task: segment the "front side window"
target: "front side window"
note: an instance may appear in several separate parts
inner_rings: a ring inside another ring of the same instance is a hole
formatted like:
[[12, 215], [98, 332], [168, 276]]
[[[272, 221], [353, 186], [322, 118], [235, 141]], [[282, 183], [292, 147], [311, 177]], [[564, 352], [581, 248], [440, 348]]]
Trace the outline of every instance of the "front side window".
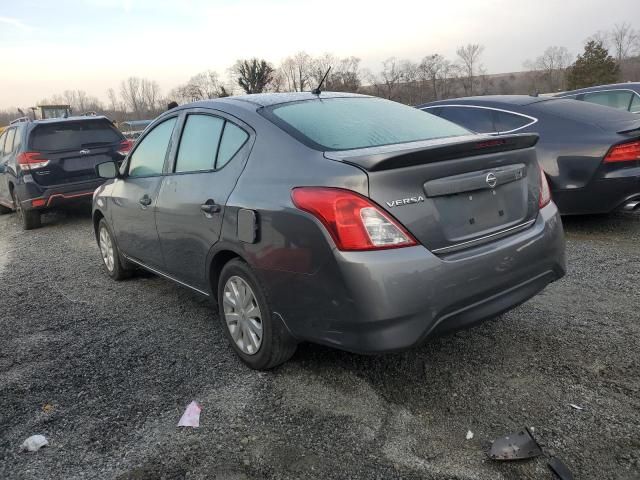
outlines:
[[221, 136], [225, 121], [218, 117], [206, 115], [191, 114], [187, 116], [187, 120], [181, 137], [175, 169], [176, 172], [205, 171], [214, 169], [216, 157]]
[[164, 164], [168, 148], [177, 117], [173, 117], [161, 123], [153, 128], [142, 140], [131, 155], [129, 162], [129, 176], [134, 177], [152, 176], [162, 174]]
[[265, 112], [266, 116], [290, 134], [311, 147], [320, 150], [343, 150], [363, 148], [464, 135], [471, 133], [461, 127], [429, 113], [391, 101], [368, 97], [341, 98], [317, 99], [278, 105]]
[[612, 91], [602, 92], [586, 93], [584, 96], [584, 101], [623, 110], [628, 110], [632, 99], [633, 93], [628, 91]]
[[443, 107], [440, 116], [452, 122], [462, 126], [472, 131], [479, 133], [491, 133], [497, 131], [493, 118], [493, 111], [488, 109], [458, 106], [452, 106], [450, 107]]

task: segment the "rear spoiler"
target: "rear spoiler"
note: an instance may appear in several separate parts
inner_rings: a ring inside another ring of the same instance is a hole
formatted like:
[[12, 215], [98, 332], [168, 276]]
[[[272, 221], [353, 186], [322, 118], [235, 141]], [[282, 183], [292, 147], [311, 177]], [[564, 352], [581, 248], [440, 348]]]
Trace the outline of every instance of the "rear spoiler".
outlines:
[[470, 135], [461, 137], [448, 138], [405, 144], [398, 144], [364, 149], [340, 151], [331, 151], [323, 153], [326, 158], [352, 164], [369, 171], [378, 171], [405, 167], [460, 158], [504, 152], [532, 147], [536, 144], [539, 138], [538, 134], [512, 134], [491, 136]]

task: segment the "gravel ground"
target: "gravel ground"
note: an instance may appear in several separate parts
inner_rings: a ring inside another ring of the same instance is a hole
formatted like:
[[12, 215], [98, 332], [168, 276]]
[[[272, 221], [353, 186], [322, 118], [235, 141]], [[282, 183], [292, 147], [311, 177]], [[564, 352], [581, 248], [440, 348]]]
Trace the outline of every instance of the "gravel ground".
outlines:
[[[566, 219], [569, 275], [514, 311], [467, 331], [432, 340], [422, 347], [400, 354], [371, 357], [359, 356], [312, 345], [301, 345], [293, 359], [275, 371], [263, 373], [248, 370], [233, 354], [207, 301], [176, 285], [147, 274], [117, 284], [104, 274], [86, 211], [49, 213], [41, 230], [21, 232], [13, 215], [0, 216], [0, 333], [0, 478], [130, 478], [309, 479], [314, 478], [553, 479], [544, 459], [499, 464], [488, 460], [485, 453], [491, 439], [526, 426], [533, 427], [543, 449], [564, 459], [578, 479], [640, 479], [640, 384], [639, 264], [640, 214]], [[203, 404], [200, 429], [180, 429], [175, 426], [186, 405], [194, 399]], [[50, 446], [35, 453], [19, 453], [19, 446], [26, 437], [40, 433], [49, 438]], [[585, 408], [581, 411], [569, 407], [570, 402]], [[469, 429], [475, 434], [471, 440], [464, 438]]]

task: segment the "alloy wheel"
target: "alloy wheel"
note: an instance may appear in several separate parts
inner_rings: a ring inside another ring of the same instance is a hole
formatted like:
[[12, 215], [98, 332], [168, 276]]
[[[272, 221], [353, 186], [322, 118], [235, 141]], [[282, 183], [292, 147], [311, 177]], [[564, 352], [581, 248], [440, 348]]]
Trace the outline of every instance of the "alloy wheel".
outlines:
[[223, 303], [225, 322], [233, 340], [239, 349], [247, 355], [253, 355], [257, 353], [262, 343], [263, 333], [262, 315], [254, 292], [247, 282], [238, 276], [231, 276], [225, 284], [223, 292]]
[[102, 257], [106, 267], [109, 272], [113, 272], [115, 264], [114, 252], [113, 245], [110, 234], [106, 228], [102, 227], [100, 230], [99, 240], [99, 244]]

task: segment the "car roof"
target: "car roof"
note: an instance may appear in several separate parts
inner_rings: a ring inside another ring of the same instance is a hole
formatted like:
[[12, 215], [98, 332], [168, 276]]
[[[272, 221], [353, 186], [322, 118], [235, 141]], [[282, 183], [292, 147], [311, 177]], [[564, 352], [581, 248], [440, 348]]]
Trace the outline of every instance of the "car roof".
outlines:
[[479, 96], [463, 97], [431, 102], [420, 105], [416, 108], [420, 108], [457, 103], [482, 104], [497, 104], [523, 106], [546, 101], [553, 100], [553, 97], [547, 97], [527, 95], [488, 95], [484, 96]]
[[366, 98], [371, 96], [352, 93], [342, 92], [327, 92], [323, 91], [318, 95], [308, 92], [269, 93], [252, 94], [235, 96], [201, 101], [181, 106], [182, 107], [213, 107], [222, 103], [234, 103], [238, 102], [254, 104], [260, 107], [267, 107], [285, 103], [323, 99], [357, 97]]
[[72, 116], [66, 117], [54, 118], [35, 120], [29, 122], [34, 125], [58, 123], [74, 122], [81, 121], [88, 121], [105, 120], [111, 123], [111, 120], [105, 116], [99, 115], [93, 115], [89, 116]]
[[560, 97], [564, 96], [591, 92], [595, 91], [610, 90], [633, 90], [640, 93], [640, 82], [627, 82], [625, 83], [621, 83], [601, 85], [589, 87], [568, 91], [562, 92], [555, 95], [555, 96]]

